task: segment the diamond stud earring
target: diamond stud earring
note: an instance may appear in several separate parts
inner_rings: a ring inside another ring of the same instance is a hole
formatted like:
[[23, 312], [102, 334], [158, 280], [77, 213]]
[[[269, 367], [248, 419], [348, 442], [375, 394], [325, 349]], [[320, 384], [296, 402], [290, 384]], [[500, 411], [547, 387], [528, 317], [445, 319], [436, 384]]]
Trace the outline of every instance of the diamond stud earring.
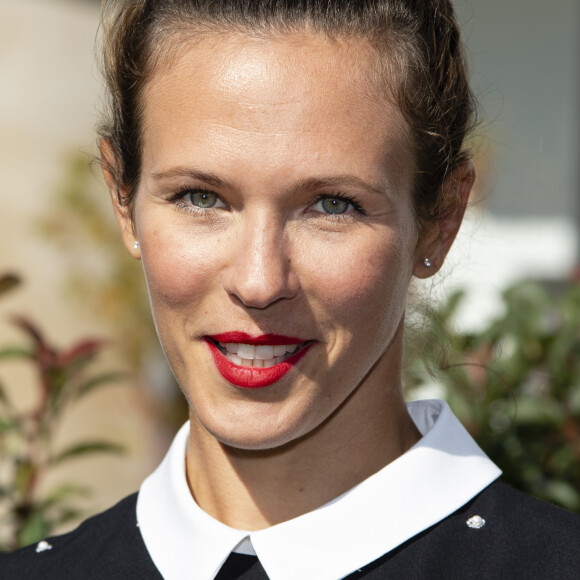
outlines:
[[429, 268], [432, 265], [430, 260], [429, 258], [425, 258], [424, 263], [425, 266]]
[[133, 245], [133, 249], [135, 250], [139, 249], [139, 241], [135, 241]]

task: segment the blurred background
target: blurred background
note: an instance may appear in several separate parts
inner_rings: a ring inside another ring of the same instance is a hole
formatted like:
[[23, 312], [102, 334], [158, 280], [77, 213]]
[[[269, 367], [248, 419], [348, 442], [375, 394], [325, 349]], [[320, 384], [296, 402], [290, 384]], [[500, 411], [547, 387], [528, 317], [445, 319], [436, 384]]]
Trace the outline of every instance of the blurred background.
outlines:
[[[94, 59], [94, 44], [99, 18], [98, 0], [0, 0], [0, 453], [0, 549], [32, 541], [50, 531], [70, 528], [80, 517], [103, 509], [137, 488], [159, 460], [187, 411], [157, 345], [138, 265], [124, 255], [98, 167], [88, 167], [95, 150], [95, 129], [102, 107], [101, 85]], [[580, 371], [574, 363], [558, 385], [550, 381], [556, 367], [580, 353], [576, 321], [580, 303], [574, 293], [578, 279], [580, 192], [580, 55], [579, 44], [580, 4], [575, 0], [455, 0], [470, 57], [473, 88], [481, 103], [481, 127], [474, 141], [479, 178], [465, 224], [444, 271], [430, 290], [430, 301], [439, 296], [442, 306], [430, 306], [420, 324], [424, 337], [435, 331], [453, 342], [459, 355], [451, 362], [431, 348], [427, 354], [436, 370], [416, 367], [411, 353], [407, 381], [411, 397], [436, 394], [452, 400], [459, 415], [501, 460], [524, 466], [511, 479], [532, 493], [580, 511], [580, 400]], [[522, 353], [510, 385], [474, 374], [436, 374], [477, 358], [477, 369], [509, 364]], [[540, 396], [531, 431], [516, 422], [509, 401], [517, 394]], [[545, 418], [546, 396], [566, 400]], [[563, 336], [565, 327], [569, 339], [554, 356], [554, 337]], [[535, 282], [525, 289], [504, 293], [521, 279]], [[516, 448], [526, 436], [535, 442], [527, 450]], [[477, 415], [472, 407], [485, 404], [490, 413]], [[542, 455], [541, 465], [528, 465], [529, 457]], [[564, 445], [570, 452], [554, 459], [554, 453]], [[38, 434], [44, 443], [40, 448], [31, 441]], [[519, 323], [505, 316], [517, 313]], [[560, 440], [552, 432], [566, 433]]]

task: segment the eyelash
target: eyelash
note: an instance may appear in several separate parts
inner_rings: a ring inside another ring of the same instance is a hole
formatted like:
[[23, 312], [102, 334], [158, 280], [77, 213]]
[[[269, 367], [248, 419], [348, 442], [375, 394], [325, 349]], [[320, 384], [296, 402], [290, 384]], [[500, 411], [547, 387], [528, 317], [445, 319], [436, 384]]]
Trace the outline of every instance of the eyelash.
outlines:
[[[347, 202], [359, 215], [367, 215], [366, 211], [358, 202], [354, 196], [345, 194], [340, 192], [318, 195], [308, 206], [312, 207], [321, 201], [328, 199], [338, 199]], [[326, 213], [325, 216], [332, 219], [344, 219], [351, 215], [346, 212], [341, 214], [336, 214]]]
[[[170, 196], [169, 201], [173, 203], [180, 209], [193, 213], [199, 213], [208, 214], [205, 210], [194, 205], [186, 202], [182, 199], [188, 194], [193, 193], [207, 193], [216, 196], [221, 199], [214, 191], [201, 187], [183, 187]], [[339, 192], [328, 194], [321, 194], [315, 197], [308, 205], [309, 209], [325, 199], [338, 199], [346, 202], [360, 215], [367, 215], [367, 213], [354, 196], [349, 195]], [[348, 217], [348, 212], [336, 214], [319, 212], [328, 218], [333, 219], [344, 219]]]
[[[192, 213], [198, 213], [207, 215], [208, 212], [190, 203], [186, 203], [183, 198], [188, 194], [195, 193], [205, 193], [213, 195], [217, 195], [214, 191], [201, 187], [184, 187], [177, 190], [174, 194], [169, 197], [169, 201], [175, 204], [180, 209]], [[217, 196], [220, 200], [219, 196]]]

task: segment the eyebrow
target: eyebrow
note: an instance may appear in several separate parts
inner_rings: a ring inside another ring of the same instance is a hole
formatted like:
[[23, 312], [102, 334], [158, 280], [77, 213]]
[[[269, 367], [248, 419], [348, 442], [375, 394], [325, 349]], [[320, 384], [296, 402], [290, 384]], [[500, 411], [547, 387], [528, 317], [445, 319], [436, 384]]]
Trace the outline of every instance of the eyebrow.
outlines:
[[374, 195], [384, 196], [386, 193], [385, 189], [368, 183], [356, 176], [348, 174], [323, 177], [312, 177], [302, 180], [293, 188], [298, 191], [312, 191], [324, 188], [347, 186], [357, 187], [366, 191]]
[[[387, 195], [386, 188], [373, 185], [354, 175], [350, 174], [341, 174], [334, 176], [310, 177], [304, 179], [293, 185], [291, 189], [293, 193], [300, 192], [308, 192], [326, 188], [350, 186], [360, 188], [374, 195], [383, 196]], [[235, 185], [231, 182], [227, 181], [213, 173], [203, 172], [190, 167], [177, 167], [164, 171], [151, 173], [153, 180], [158, 181], [175, 178], [185, 178], [198, 180], [216, 188], [227, 189], [235, 189]]]
[[234, 188], [233, 184], [217, 176], [216, 174], [199, 171], [193, 168], [185, 167], [176, 167], [166, 171], [156, 172], [151, 174], [154, 181], [162, 181], [166, 179], [179, 178], [185, 178], [198, 180], [206, 183], [214, 187], [221, 188]]

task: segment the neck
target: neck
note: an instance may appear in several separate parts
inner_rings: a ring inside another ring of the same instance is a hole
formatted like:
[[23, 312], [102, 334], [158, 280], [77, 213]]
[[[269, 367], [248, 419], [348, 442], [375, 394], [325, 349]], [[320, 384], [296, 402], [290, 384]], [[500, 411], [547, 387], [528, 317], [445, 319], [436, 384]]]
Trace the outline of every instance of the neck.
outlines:
[[[401, 455], [419, 439], [420, 435], [408, 414], [399, 386], [390, 389], [385, 383], [367, 378], [338, 410], [313, 432], [284, 446], [269, 450], [251, 451], [235, 449], [221, 443], [208, 433], [191, 412], [190, 444], [187, 459], [187, 470], [190, 489], [199, 506], [212, 516], [230, 527], [251, 531], [265, 528], [296, 517], [315, 509], [344, 493]], [[371, 389], [375, 391], [372, 397], [357, 395], [362, 390]]]

